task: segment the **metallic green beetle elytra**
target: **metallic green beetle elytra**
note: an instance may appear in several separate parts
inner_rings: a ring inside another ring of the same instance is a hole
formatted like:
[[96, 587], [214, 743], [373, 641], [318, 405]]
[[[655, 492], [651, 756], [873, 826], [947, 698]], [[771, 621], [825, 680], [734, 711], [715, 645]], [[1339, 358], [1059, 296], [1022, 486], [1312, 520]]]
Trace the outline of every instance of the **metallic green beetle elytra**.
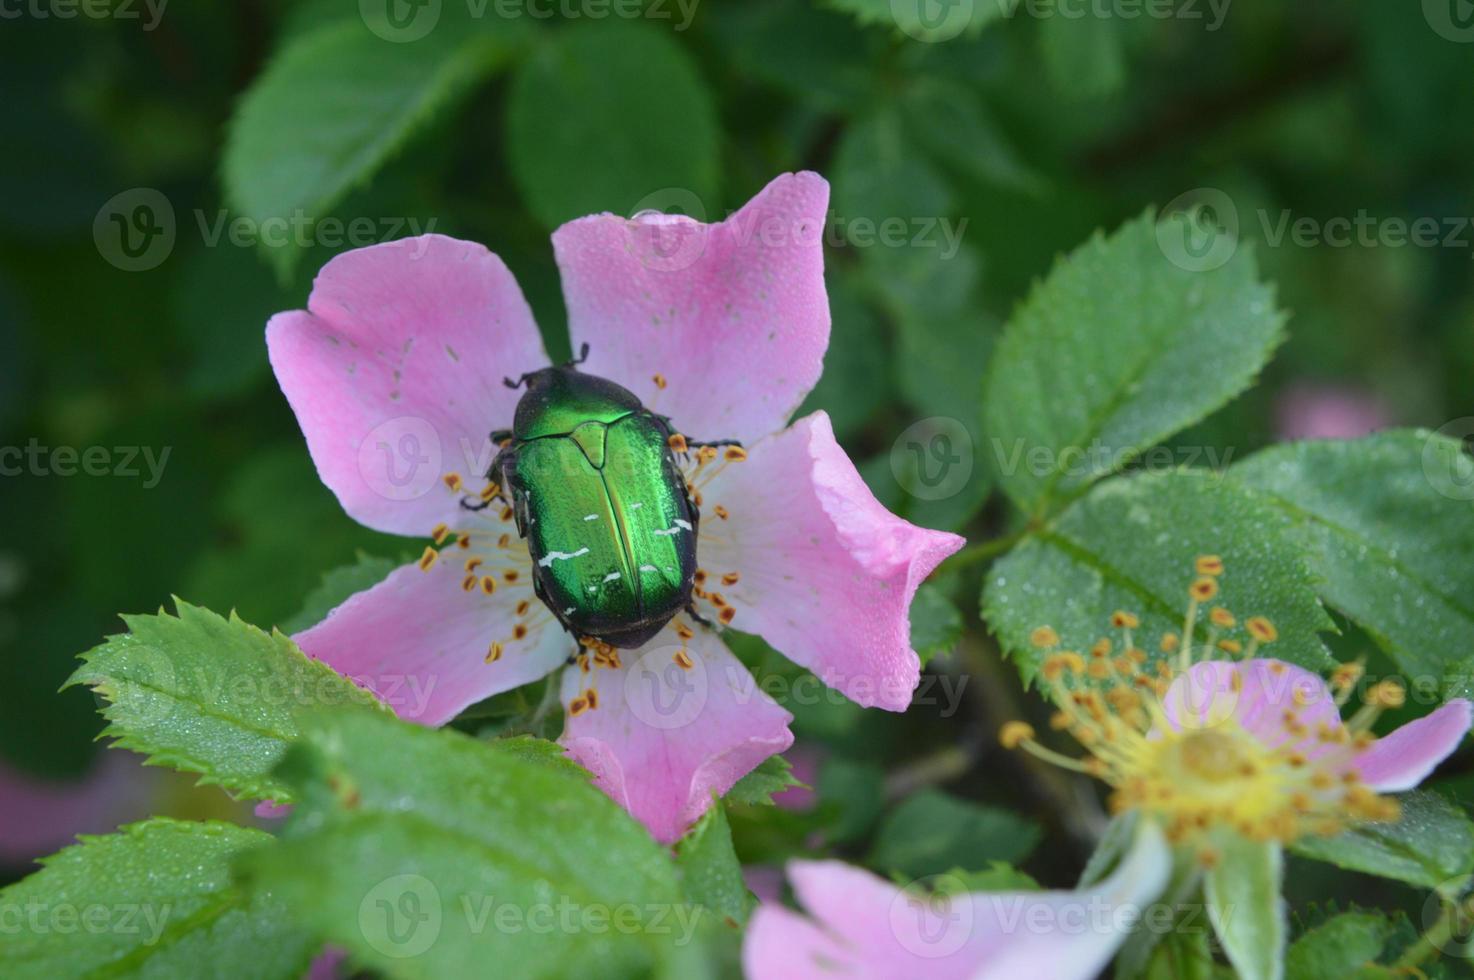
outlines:
[[691, 611], [699, 516], [670, 443], [673, 431], [667, 419], [646, 409], [635, 395], [613, 382], [577, 370], [580, 360], [528, 373], [510, 387], [527, 386], [516, 408], [513, 430], [493, 434], [494, 441], [506, 440], [487, 475], [510, 500], [519, 534], [526, 541], [532, 559], [534, 591], [568, 632], [623, 648], [637, 647], [655, 635], [681, 610]]

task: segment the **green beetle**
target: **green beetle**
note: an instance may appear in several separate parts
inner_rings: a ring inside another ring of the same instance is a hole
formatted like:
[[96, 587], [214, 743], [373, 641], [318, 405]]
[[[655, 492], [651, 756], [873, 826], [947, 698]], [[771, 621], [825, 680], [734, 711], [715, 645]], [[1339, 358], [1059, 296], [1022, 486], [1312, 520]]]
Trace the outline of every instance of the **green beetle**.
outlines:
[[[513, 429], [492, 433], [492, 440], [502, 446], [487, 475], [512, 507], [519, 535], [528, 543], [535, 592], [569, 633], [623, 648], [637, 647], [656, 635], [682, 609], [702, 623], [692, 608], [699, 515], [672, 447], [674, 433], [669, 420], [646, 409], [635, 395], [618, 384], [577, 370], [587, 355], [586, 345], [576, 361], [527, 373], [508, 387], [527, 387], [516, 407]], [[737, 445], [726, 440], [702, 445]]]

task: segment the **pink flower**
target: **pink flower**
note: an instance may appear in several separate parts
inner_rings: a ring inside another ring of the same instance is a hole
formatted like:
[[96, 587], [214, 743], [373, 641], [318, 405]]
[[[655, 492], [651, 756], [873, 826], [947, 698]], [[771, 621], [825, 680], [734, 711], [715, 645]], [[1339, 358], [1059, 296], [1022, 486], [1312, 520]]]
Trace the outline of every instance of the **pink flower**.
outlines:
[[1281, 438], [1286, 440], [1358, 438], [1390, 425], [1386, 410], [1376, 396], [1368, 391], [1350, 386], [1320, 384], [1302, 381], [1289, 385], [1281, 394], [1276, 405], [1277, 427]]
[[[754, 632], [860, 704], [903, 711], [919, 678], [919, 660], [909, 644], [909, 604], [918, 585], [963, 539], [913, 526], [887, 512], [868, 491], [820, 412], [784, 426], [819, 376], [830, 329], [820, 247], [829, 188], [817, 174], [782, 175], [728, 220], [710, 226], [680, 217], [596, 215], [571, 222], [554, 233], [574, 349], [591, 346], [583, 371], [621, 384], [695, 440], [738, 439], [747, 447], [746, 461], [728, 463], [701, 458], [688, 473], [702, 499], [698, 585], [704, 614]], [[329, 261], [314, 283], [307, 310], [278, 314], [266, 328], [270, 359], [323, 480], [355, 520], [382, 531], [456, 542], [350, 599], [297, 640], [307, 653], [367, 685], [406, 718], [441, 725], [475, 701], [533, 681], [564, 665], [575, 647], [532, 593], [529, 554], [499, 504], [477, 515], [460, 505], [465, 494], [477, 494], [495, 451], [488, 433], [509, 427], [519, 394], [501, 383], [548, 364], [530, 309], [504, 263], [478, 244], [425, 235], [349, 252]], [[561, 741], [606, 792], [668, 842], [741, 776], [791, 743], [790, 715], [763, 693], [715, 632], [676, 621], [639, 650], [584, 652], [560, 682], [569, 717]]]
[[[1035, 630], [1031, 641], [1046, 652], [1041, 671], [1044, 687], [1059, 708], [1054, 727], [1069, 731], [1088, 753], [1079, 761], [1040, 745], [1029, 725], [1014, 721], [1003, 727], [1002, 743], [1105, 781], [1114, 789], [1109, 802], [1116, 812], [1138, 811], [1161, 823], [1172, 841], [1205, 841], [1209, 831], [1223, 827], [1254, 839], [1291, 843], [1304, 836], [1333, 836], [1358, 823], [1396, 821], [1401, 814], [1397, 800], [1380, 794], [1413, 789], [1458, 746], [1470, 728], [1474, 708], [1460, 697], [1378, 739], [1370, 731], [1383, 710], [1402, 706], [1406, 695], [1398, 682], [1385, 679], [1367, 689], [1363, 705], [1346, 721], [1340, 711], [1363, 676], [1359, 664], [1340, 665], [1328, 683], [1318, 675], [1289, 663], [1257, 655], [1261, 646], [1277, 641], [1277, 631], [1266, 618], [1254, 616], [1241, 623], [1223, 605], [1204, 607], [1217, 597], [1222, 561], [1212, 555], [1198, 558], [1183, 630], [1163, 635], [1155, 646], [1172, 658], [1154, 664], [1138, 645], [1139, 617], [1121, 610], [1111, 617], [1120, 639], [1100, 638], [1086, 656], [1059, 648], [1062, 638], [1048, 626]], [[1245, 659], [1230, 661], [1198, 658], [1241, 651]], [[1210, 865], [1217, 857], [1206, 844], [1199, 854]], [[1208, 638], [1197, 642], [1197, 626], [1205, 618]]]
[[52, 781], [26, 774], [0, 763], [0, 865], [20, 865], [74, 843], [77, 835], [110, 833], [122, 824], [145, 818], [158, 797], [164, 778], [163, 771], [143, 767], [137, 757], [122, 753], [104, 753], [86, 776], [74, 781]]
[[1109, 877], [1077, 891], [1027, 892], [959, 892], [900, 888], [869, 873], [838, 862], [791, 862], [788, 877], [808, 917], [776, 904], [764, 903], [753, 914], [743, 946], [744, 973], [749, 980], [807, 980], [814, 977], [844, 977], [862, 980], [909, 980], [916, 977], [936, 978], [1087, 980], [1096, 977], [1114, 955], [1145, 905], [1164, 892], [1172, 858], [1160, 829], [1151, 821], [1139, 821], [1132, 846]]

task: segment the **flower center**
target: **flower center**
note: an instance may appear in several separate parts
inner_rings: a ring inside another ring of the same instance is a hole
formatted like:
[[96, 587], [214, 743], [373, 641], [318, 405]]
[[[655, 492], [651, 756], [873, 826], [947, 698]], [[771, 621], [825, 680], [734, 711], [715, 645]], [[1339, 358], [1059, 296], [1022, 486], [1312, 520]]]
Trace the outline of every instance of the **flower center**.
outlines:
[[1174, 761], [1179, 764], [1187, 780], [1218, 784], [1242, 779], [1246, 771], [1253, 773], [1251, 753], [1241, 739], [1216, 731], [1191, 732], [1177, 740], [1175, 746], [1176, 760], [1163, 759], [1169, 765]]

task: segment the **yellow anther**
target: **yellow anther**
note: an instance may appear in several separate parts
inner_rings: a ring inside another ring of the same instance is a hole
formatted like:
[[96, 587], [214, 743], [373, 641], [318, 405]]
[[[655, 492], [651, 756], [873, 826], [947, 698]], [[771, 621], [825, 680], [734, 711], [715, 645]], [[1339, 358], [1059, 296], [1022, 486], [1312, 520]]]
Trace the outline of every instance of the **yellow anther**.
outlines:
[[481, 589], [485, 595], [493, 595], [497, 587], [495, 580], [492, 576], [482, 576], [480, 580]]
[[694, 661], [687, 650], [683, 649], [677, 651], [673, 658], [674, 662], [684, 670], [691, 670], [694, 666]]
[[1270, 643], [1275, 641], [1278, 636], [1277, 630], [1268, 618], [1256, 616], [1246, 620], [1245, 626], [1252, 637], [1262, 643]]
[[1216, 576], [1222, 574], [1224, 570], [1223, 560], [1218, 555], [1203, 555], [1196, 558], [1195, 567], [1198, 574], [1204, 576]]
[[747, 459], [747, 453], [741, 446], [730, 446], [725, 448], [724, 457], [727, 462], [739, 462]]
[[437, 545], [443, 544], [449, 534], [449, 526], [443, 522], [435, 526], [432, 531], [432, 538]]
[[1222, 628], [1230, 628], [1234, 626], [1236, 621], [1234, 616], [1226, 608], [1219, 606], [1215, 606], [1210, 612], [1209, 618], [1211, 623]]
[[1023, 742], [1033, 740], [1035, 736], [1035, 732], [1031, 725], [1024, 722], [1015, 720], [1005, 723], [1001, 728], [999, 737], [1000, 743], [1005, 749], [1015, 749]]
[[678, 454], [683, 454], [687, 452], [689, 448], [688, 443], [684, 435], [677, 433], [672, 433], [668, 440], [668, 444], [672, 451]]
[[1366, 703], [1382, 708], [1396, 709], [1402, 707], [1405, 702], [1405, 691], [1399, 682], [1392, 680], [1385, 680], [1373, 686], [1368, 692], [1366, 699]]
[[424, 571], [428, 571], [435, 563], [438, 557], [438, 551], [427, 545], [418, 562], [419, 568]]
[[1057, 646], [1061, 640], [1053, 628], [1046, 626], [1042, 626], [1033, 630], [1030, 636], [1030, 641], [1033, 646], [1042, 649], [1048, 649]]
[[1112, 614], [1111, 621], [1113, 626], [1117, 628], [1134, 629], [1140, 625], [1138, 616], [1122, 610], [1118, 610]]
[[503, 645], [499, 642], [493, 642], [490, 647], [485, 657], [485, 662], [489, 664], [496, 662], [500, 659], [503, 653]]
[[661, 373], [657, 373], [652, 376], [652, 381], [658, 390], [665, 390], [668, 383], [666, 378]]
[[1205, 576], [1199, 578], [1191, 585], [1189, 593], [1192, 598], [1200, 602], [1211, 600], [1218, 593], [1218, 585], [1215, 579]]
[[451, 472], [444, 475], [442, 479], [447, 488], [454, 492], [460, 492], [463, 487], [463, 481], [459, 474]]
[[1168, 653], [1173, 653], [1180, 647], [1180, 637], [1175, 633], [1169, 632], [1164, 634], [1161, 638], [1159, 646], [1162, 651]]

